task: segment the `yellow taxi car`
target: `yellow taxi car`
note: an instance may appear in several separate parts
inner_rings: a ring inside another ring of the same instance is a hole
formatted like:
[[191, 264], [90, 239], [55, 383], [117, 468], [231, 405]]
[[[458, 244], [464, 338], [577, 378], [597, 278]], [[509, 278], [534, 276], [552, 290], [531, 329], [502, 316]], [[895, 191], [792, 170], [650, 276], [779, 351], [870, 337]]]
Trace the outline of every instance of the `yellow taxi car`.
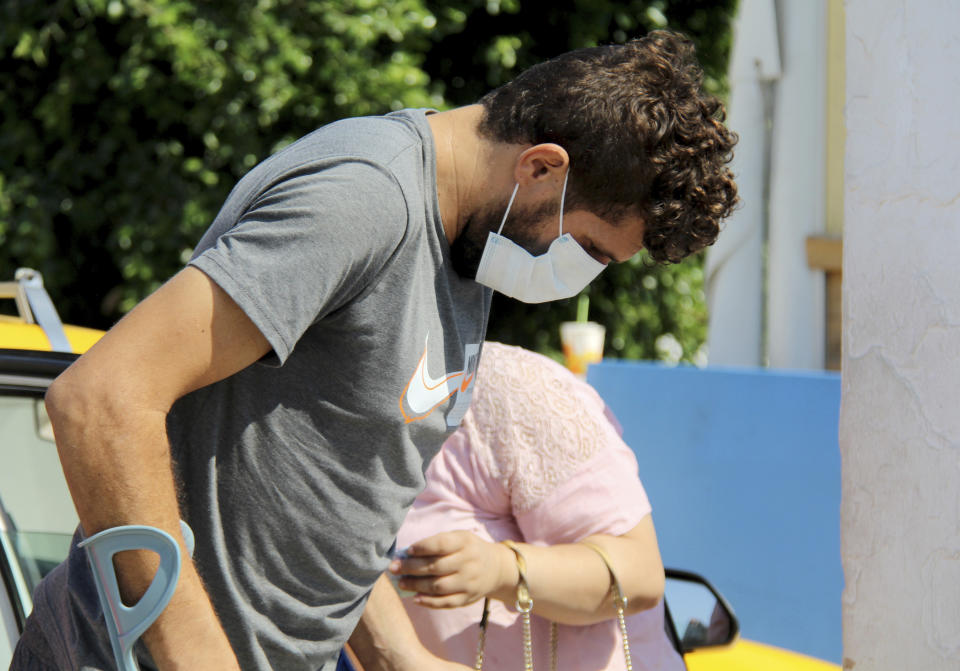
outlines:
[[[5, 589], [0, 590], [0, 669], [9, 665], [15, 643], [32, 608], [32, 591], [45, 574], [66, 557], [77, 518], [60, 465], [42, 398], [51, 381], [104, 334], [100, 330], [63, 325], [37, 271], [20, 268], [12, 281], [0, 282], [0, 299], [16, 307], [0, 314], [0, 467], [0, 581]], [[709, 582], [695, 573], [667, 568], [665, 629], [691, 671], [839, 671], [839, 666], [782, 649], [739, 638], [739, 624], [729, 604]]]

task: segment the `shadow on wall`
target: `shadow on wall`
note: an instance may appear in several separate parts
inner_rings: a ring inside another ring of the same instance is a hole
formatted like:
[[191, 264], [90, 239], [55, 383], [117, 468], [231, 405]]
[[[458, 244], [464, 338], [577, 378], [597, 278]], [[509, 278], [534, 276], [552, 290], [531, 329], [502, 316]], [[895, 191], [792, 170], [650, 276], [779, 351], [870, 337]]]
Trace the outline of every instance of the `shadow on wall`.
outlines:
[[835, 373], [722, 368], [668, 367], [653, 363], [606, 360], [589, 368], [588, 381], [598, 390], [624, 427], [624, 439], [637, 454], [640, 476], [649, 495], [665, 566], [701, 572], [726, 595], [740, 619], [743, 637], [839, 663], [842, 657], [841, 604], [843, 581], [840, 548], [840, 456], [837, 436], [840, 404], [840, 375]]

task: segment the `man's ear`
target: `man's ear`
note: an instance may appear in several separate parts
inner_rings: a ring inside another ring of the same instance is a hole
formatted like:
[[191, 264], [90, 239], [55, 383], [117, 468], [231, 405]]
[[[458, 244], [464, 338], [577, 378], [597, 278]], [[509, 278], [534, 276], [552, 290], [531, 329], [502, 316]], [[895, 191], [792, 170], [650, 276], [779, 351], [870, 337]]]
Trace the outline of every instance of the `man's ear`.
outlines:
[[523, 188], [539, 183], [547, 183], [557, 180], [562, 180], [569, 164], [569, 157], [565, 149], [559, 145], [552, 143], [541, 143], [530, 147], [523, 151], [517, 158], [515, 169], [515, 179]]

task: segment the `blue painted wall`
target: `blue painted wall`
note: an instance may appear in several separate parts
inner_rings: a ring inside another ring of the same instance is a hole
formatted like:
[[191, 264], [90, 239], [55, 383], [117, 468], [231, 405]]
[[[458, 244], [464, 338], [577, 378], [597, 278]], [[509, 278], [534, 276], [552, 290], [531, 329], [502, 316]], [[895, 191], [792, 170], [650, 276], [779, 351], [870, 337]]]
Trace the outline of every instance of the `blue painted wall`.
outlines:
[[653, 515], [665, 565], [695, 571], [707, 577], [729, 600], [741, 622], [742, 636], [841, 663], [841, 595], [843, 584], [840, 549], [840, 459], [837, 434], [840, 403], [840, 377], [836, 373], [681, 367], [667, 367], [652, 363], [606, 360], [589, 368], [588, 381], [598, 390], [624, 426], [624, 438], [637, 454], [641, 478], [653, 504]]

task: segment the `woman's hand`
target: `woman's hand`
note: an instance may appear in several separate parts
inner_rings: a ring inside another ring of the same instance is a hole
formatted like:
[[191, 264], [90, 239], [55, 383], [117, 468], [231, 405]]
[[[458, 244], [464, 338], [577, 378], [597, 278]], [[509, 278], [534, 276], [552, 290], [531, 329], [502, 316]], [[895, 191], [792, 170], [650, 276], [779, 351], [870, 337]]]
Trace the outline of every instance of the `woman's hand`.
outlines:
[[416, 592], [415, 602], [431, 608], [454, 608], [472, 603], [485, 596], [491, 596], [510, 603], [515, 599], [515, 588], [519, 578], [513, 552], [503, 545], [486, 541], [469, 531], [452, 531], [442, 533], [420, 540], [406, 549], [407, 558], [393, 560], [389, 567], [391, 573], [401, 576], [399, 584], [402, 589]]

